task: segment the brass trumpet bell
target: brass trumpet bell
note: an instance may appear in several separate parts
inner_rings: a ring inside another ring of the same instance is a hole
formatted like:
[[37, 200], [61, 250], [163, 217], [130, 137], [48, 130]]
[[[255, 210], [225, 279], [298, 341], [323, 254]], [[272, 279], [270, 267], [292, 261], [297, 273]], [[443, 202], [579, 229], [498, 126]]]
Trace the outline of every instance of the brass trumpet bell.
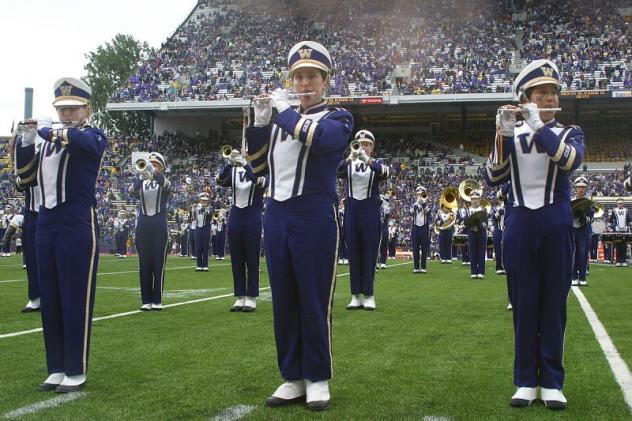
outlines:
[[353, 140], [350, 144], [350, 148], [352, 152], [358, 152], [361, 150], [362, 146], [360, 142], [356, 140]]
[[223, 145], [221, 148], [221, 153], [223, 158], [226, 159], [230, 158], [233, 148], [229, 145]]
[[136, 171], [137, 172], [142, 172], [146, 170], [148, 163], [146, 159], [140, 158], [141, 159], [137, 159], [134, 164], [134, 168]]

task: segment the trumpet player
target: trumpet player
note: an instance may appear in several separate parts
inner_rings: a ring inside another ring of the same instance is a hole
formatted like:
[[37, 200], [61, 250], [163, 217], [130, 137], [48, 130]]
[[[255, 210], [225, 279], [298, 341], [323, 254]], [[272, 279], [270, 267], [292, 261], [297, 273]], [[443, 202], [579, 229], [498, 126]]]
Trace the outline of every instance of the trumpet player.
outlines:
[[[48, 372], [49, 376], [39, 385], [38, 390], [65, 393], [77, 391], [85, 386], [88, 366], [92, 313], [99, 254], [95, 186], [107, 140], [102, 130], [89, 126], [91, 88], [77, 78], [61, 78], [54, 84], [54, 105], [63, 127], [53, 128], [51, 119], [30, 121], [23, 125], [21, 139], [16, 146], [17, 182], [21, 188], [36, 186], [40, 192], [41, 201], [35, 234], [35, 244], [41, 299], [41, 314]], [[38, 151], [35, 145], [37, 135], [44, 141]]]
[[[536, 60], [525, 67], [514, 80], [514, 95], [521, 104], [501, 107], [496, 117], [497, 133], [492, 153], [487, 161], [485, 176], [488, 183], [495, 186], [511, 180], [513, 206], [507, 219], [503, 240], [505, 269], [509, 280], [510, 297], [513, 308], [515, 339], [514, 380], [517, 389], [509, 404], [515, 407], [526, 407], [538, 398], [538, 385], [540, 389], [539, 397], [549, 409], [565, 409], [567, 401], [562, 391], [564, 383], [563, 355], [566, 320], [566, 302], [571, 283], [573, 260], [573, 219], [571, 210], [569, 173], [580, 166], [584, 152], [584, 134], [578, 126], [563, 126], [555, 120], [555, 110], [559, 105], [560, 78], [557, 66], [549, 60]], [[516, 122], [517, 114], [523, 117], [524, 121]]]
[[138, 252], [141, 296], [142, 303], [140, 311], [162, 311], [162, 295], [164, 284], [164, 268], [168, 251], [168, 242], [169, 236], [166, 205], [171, 191], [171, 183], [163, 174], [166, 163], [164, 157], [159, 153], [153, 152], [149, 154], [148, 162], [142, 161], [136, 163], [137, 174], [132, 185], [129, 190], [130, 194], [140, 199], [140, 209], [136, 226], [136, 247]]
[[386, 262], [388, 253], [388, 249], [391, 239], [391, 227], [394, 223], [394, 221], [391, 222], [390, 217], [391, 210], [390, 199], [390, 195], [386, 194], [380, 196], [381, 203], [380, 206], [380, 214], [381, 232], [379, 245], [378, 262], [376, 266], [376, 270], [379, 268], [386, 268]]
[[194, 205], [191, 211], [193, 222], [195, 225], [194, 235], [195, 253], [197, 262], [195, 271], [208, 271], [209, 248], [211, 233], [211, 225], [212, 213], [209, 207], [209, 195], [206, 191], [198, 194], [198, 204]]
[[225, 212], [222, 208], [214, 213], [213, 218], [211, 225], [211, 232], [214, 238], [212, 242], [214, 250], [211, 250], [215, 256], [216, 260], [224, 260], [225, 256], [225, 251], [226, 229], [227, 225], [226, 223]]
[[500, 275], [505, 273], [503, 263], [502, 240], [503, 232], [505, 224], [505, 211], [504, 196], [502, 190], [499, 189], [496, 196], [496, 203], [491, 210], [491, 217], [493, 228], [493, 244], [496, 269], [496, 274]]
[[[361, 130], [355, 134], [355, 142], [360, 142], [360, 148], [353, 149], [347, 159], [342, 162], [338, 170], [339, 177], [347, 179], [347, 195], [345, 219], [345, 236], [349, 249], [350, 277], [352, 299], [347, 308], [351, 310], [356, 309], [374, 310], [376, 306], [374, 296], [374, 283], [376, 266], [383, 222], [381, 218], [381, 203], [379, 189], [380, 183], [388, 178], [390, 173], [388, 166], [380, 161], [371, 157], [374, 146], [375, 138], [369, 130]], [[390, 203], [387, 210], [390, 215]]]
[[[285, 381], [266, 401], [267, 406], [279, 406], [305, 400], [310, 410], [326, 410], [330, 404], [329, 383], [332, 373], [331, 334], [331, 309], [334, 289], [338, 242], [336, 218], [336, 169], [343, 157], [353, 126], [353, 116], [347, 110], [329, 107], [323, 97], [328, 84], [332, 63], [328, 50], [322, 45], [312, 41], [302, 41], [292, 47], [287, 58], [293, 88], [299, 96], [300, 106], [295, 109], [290, 106], [287, 91], [279, 90], [272, 93], [270, 101], [255, 101], [254, 125], [246, 130], [246, 140], [255, 176], [270, 174], [270, 193], [264, 217], [264, 240], [273, 302], [275, 335], [279, 368]], [[272, 106], [280, 112], [270, 125]]]
[[122, 209], [119, 213], [119, 217], [114, 219], [115, 237], [116, 251], [115, 256], [119, 258], [127, 258], [127, 243], [129, 236], [129, 226], [130, 222], [127, 217], [126, 211]]
[[[572, 278], [572, 286], [587, 286], [588, 249], [591, 241], [591, 224], [594, 218], [594, 209], [592, 206], [584, 212], [579, 212], [575, 215], [573, 220], [574, 234], [574, 260]], [[587, 199], [586, 194], [588, 181], [585, 177], [581, 176], [575, 179], [574, 183], [577, 195], [577, 199]]]
[[234, 293], [236, 300], [230, 311], [235, 312], [250, 312], [255, 311], [257, 298], [259, 294], [259, 254], [261, 241], [262, 225], [261, 218], [263, 206], [263, 193], [267, 186], [267, 177], [255, 177], [251, 166], [239, 152], [234, 150], [228, 158], [228, 163], [221, 171], [217, 177], [218, 184], [225, 187], [230, 187], [232, 192], [232, 205], [228, 222], [228, 230], [229, 244], [234, 285]]
[[[613, 208], [609, 219], [610, 229], [611, 232], [620, 233], [620, 234], [629, 233], [632, 226], [632, 214], [629, 209], [625, 208], [624, 199], [620, 197], [617, 200], [617, 207]], [[622, 235], [614, 241], [615, 245], [613, 252], [616, 253], [616, 266], [628, 266], [626, 257], [627, 251], [627, 242], [625, 236]], [[613, 253], [612, 260], [614, 263], [615, 257]]]
[[427, 260], [430, 248], [430, 222], [432, 218], [432, 210], [430, 206], [426, 188], [422, 186], [418, 186], [415, 191], [416, 195], [416, 200], [410, 212], [413, 217], [413, 225], [411, 235], [412, 248], [413, 253], [414, 273], [426, 273], [427, 264]]

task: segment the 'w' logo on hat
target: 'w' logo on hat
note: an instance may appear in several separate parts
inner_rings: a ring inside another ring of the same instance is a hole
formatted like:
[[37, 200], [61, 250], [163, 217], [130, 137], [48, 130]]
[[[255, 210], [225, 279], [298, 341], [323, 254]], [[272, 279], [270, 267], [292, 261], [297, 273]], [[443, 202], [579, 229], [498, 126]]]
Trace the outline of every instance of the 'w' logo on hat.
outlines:
[[543, 71], [544, 76], [549, 77], [553, 77], [553, 72], [555, 71], [551, 68], [547, 67], [541, 67], [542, 73]]
[[299, 54], [302, 59], [309, 59], [311, 56], [313, 49], [309, 48], [299, 49], [298, 52]]
[[70, 96], [71, 94], [72, 86], [70, 85], [63, 85], [59, 87], [63, 96]]

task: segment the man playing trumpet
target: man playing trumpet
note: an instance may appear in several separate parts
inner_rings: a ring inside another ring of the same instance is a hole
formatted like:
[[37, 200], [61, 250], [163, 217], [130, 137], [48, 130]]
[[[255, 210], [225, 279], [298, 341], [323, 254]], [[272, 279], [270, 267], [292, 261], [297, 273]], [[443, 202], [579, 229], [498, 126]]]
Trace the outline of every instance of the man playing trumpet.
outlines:
[[487, 239], [487, 225], [488, 213], [481, 205], [481, 191], [474, 190], [470, 193], [471, 205], [463, 207], [465, 210], [462, 218], [457, 218], [457, 222], [465, 225], [468, 236], [468, 248], [470, 261], [471, 279], [483, 279], [485, 274], [485, 259]]
[[411, 213], [413, 217], [413, 225], [411, 235], [411, 239], [413, 251], [414, 268], [413, 273], [426, 273], [426, 264], [430, 246], [430, 232], [429, 227], [432, 216], [431, 211], [431, 207], [428, 202], [428, 195], [425, 187], [419, 186], [415, 190], [416, 196], [416, 201], [411, 209]]
[[[567, 296], [570, 288], [573, 260], [573, 219], [571, 210], [569, 173], [580, 166], [584, 152], [584, 135], [580, 127], [559, 125], [555, 119], [555, 110], [559, 105], [560, 78], [557, 66], [549, 60], [536, 60], [523, 69], [514, 81], [514, 93], [520, 104], [501, 107], [496, 117], [497, 133], [495, 144], [487, 163], [485, 176], [490, 185], [496, 186], [510, 180], [514, 204], [507, 222], [503, 239], [505, 267], [509, 281], [510, 297], [513, 308], [515, 339], [514, 382], [518, 389], [509, 403], [515, 407], [526, 407], [538, 398], [538, 385], [540, 389], [540, 397], [549, 409], [565, 409], [567, 401], [562, 392], [564, 381], [563, 355]], [[516, 115], [521, 115], [525, 121], [516, 122]]]

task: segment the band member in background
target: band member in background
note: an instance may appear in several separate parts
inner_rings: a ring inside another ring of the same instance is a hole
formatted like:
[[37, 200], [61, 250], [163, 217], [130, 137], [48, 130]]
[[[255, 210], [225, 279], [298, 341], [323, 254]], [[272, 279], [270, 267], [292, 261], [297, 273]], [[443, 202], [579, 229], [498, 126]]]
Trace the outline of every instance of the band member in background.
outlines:
[[192, 211], [192, 218], [196, 227], [194, 231], [195, 253], [197, 260], [196, 271], [208, 271], [209, 246], [210, 242], [212, 213], [208, 205], [209, 203], [209, 194], [205, 192], [198, 194], [198, 204], [193, 206]]
[[[594, 210], [592, 207], [586, 211], [574, 216], [573, 224], [574, 228], [574, 261], [572, 279], [572, 285], [587, 286], [587, 279], [588, 249], [591, 238], [591, 226], [594, 216]], [[582, 199], [586, 198], [586, 193], [588, 180], [584, 177], [577, 177], [574, 182], [577, 193], [577, 199]]]
[[[297, 109], [290, 108], [288, 91], [278, 89], [271, 94], [271, 101], [261, 98], [255, 100], [254, 127], [249, 127], [246, 132], [249, 156], [256, 176], [270, 173], [270, 194], [264, 215], [265, 251], [272, 293], [276, 344], [279, 367], [285, 382], [266, 401], [267, 406], [279, 406], [305, 399], [310, 410], [325, 410], [330, 406], [329, 380], [332, 374], [331, 333], [331, 314], [338, 246], [336, 171], [345, 151], [354, 124], [352, 115], [347, 110], [329, 107], [323, 97], [329, 81], [332, 59], [324, 46], [312, 41], [302, 41], [290, 50], [288, 61], [291, 81], [301, 104]], [[278, 114], [271, 125], [272, 106], [278, 110]], [[347, 198], [346, 215], [350, 211]]]
[[259, 252], [261, 244], [262, 224], [263, 193], [267, 186], [267, 178], [262, 176], [257, 178], [254, 174], [251, 166], [239, 152], [234, 150], [229, 159], [229, 163], [221, 171], [216, 180], [220, 186], [231, 187], [232, 193], [232, 206], [229, 217], [228, 228], [229, 244], [234, 285], [234, 293], [236, 300], [230, 311], [253, 312], [256, 308], [256, 300], [259, 295]]
[[218, 219], [214, 220], [216, 232], [215, 233], [215, 252], [216, 260], [224, 260], [225, 256], [226, 225], [225, 211], [222, 209], [218, 211]]
[[376, 266], [376, 270], [380, 268], [386, 268], [386, 262], [388, 253], [389, 231], [389, 224], [391, 208], [390, 203], [390, 196], [386, 195], [380, 195], [380, 211], [381, 231], [379, 245], [378, 261]]
[[[41, 313], [49, 377], [37, 388], [42, 391], [54, 390], [58, 393], [74, 392], [84, 387], [87, 373], [93, 304], [99, 252], [95, 186], [107, 140], [101, 129], [89, 127], [91, 88], [76, 78], [62, 78], [54, 84], [55, 99], [53, 103], [63, 127], [54, 129], [51, 119], [41, 119], [36, 122], [37, 130], [33, 124], [26, 125], [16, 149], [18, 184], [21, 188], [37, 185], [40, 191], [41, 203], [35, 236], [35, 240], [41, 299]], [[35, 142], [37, 134], [45, 141], [36, 153]]]
[[396, 255], [396, 248], [398, 243], [399, 237], [399, 228], [394, 220], [390, 220], [388, 227], [388, 259], [395, 259]]
[[[463, 203], [463, 206], [459, 207], [456, 213], [457, 217], [456, 221], [459, 226], [456, 233], [461, 234], [467, 235], [469, 239], [470, 229], [463, 225], [463, 221], [467, 218], [468, 214], [468, 207], [467, 203]], [[462, 265], [465, 266], [471, 265], [471, 260], [469, 246], [467, 243], [464, 247], [461, 247], [461, 255]], [[458, 249], [454, 244], [452, 248], [453, 252], [453, 256], [457, 257]]]
[[630, 191], [632, 191], [632, 171], [630, 171], [630, 174], [626, 180], [625, 178], [624, 185], [625, 190]]
[[[562, 126], [555, 121], [555, 108], [559, 107], [560, 77], [556, 65], [548, 60], [536, 60], [525, 67], [514, 81], [514, 92], [520, 106], [508, 105], [500, 108], [496, 117], [497, 131], [495, 145], [487, 163], [485, 177], [490, 185], [498, 185], [511, 179], [514, 204], [506, 224], [503, 241], [505, 269], [510, 281], [510, 295], [513, 308], [515, 339], [514, 382], [518, 389], [509, 403], [516, 407], [529, 406], [537, 397], [540, 385], [540, 397], [549, 409], [566, 409], [567, 400], [562, 392], [564, 381], [563, 356], [567, 298], [571, 283], [573, 250], [573, 236], [569, 173], [580, 166], [584, 152], [584, 134], [578, 126]], [[525, 120], [516, 123], [516, 114], [520, 114]]]
[[471, 203], [470, 207], [465, 207], [465, 218], [460, 221], [458, 217], [456, 222], [468, 224], [471, 218], [476, 218], [475, 214], [483, 211], [486, 215], [470, 225], [466, 227], [468, 232], [468, 245], [470, 260], [471, 279], [483, 279], [485, 274], [485, 263], [487, 240], [487, 223], [488, 217], [485, 209], [480, 205], [481, 195], [480, 191], [475, 190], [470, 193]]
[[[624, 205], [624, 199], [620, 197], [617, 200], [617, 208], [612, 209], [612, 213], [609, 221], [610, 225], [610, 231], [619, 234], [629, 233], [632, 225], [632, 214]], [[626, 236], [622, 235], [615, 239], [616, 266], [627, 266], [627, 245]]]
[[195, 236], [197, 225], [197, 219], [195, 214], [194, 209], [197, 204], [193, 203], [190, 210], [188, 220], [189, 224], [188, 235], [188, 246], [187, 253], [191, 260], [197, 260], [197, 251], [195, 241]]
[[127, 214], [125, 210], [121, 210], [119, 213], [119, 217], [115, 219], [114, 224], [116, 232], [115, 238], [116, 248], [117, 250], [115, 256], [121, 258], [127, 258], [127, 244], [129, 237], [129, 222], [127, 218]]
[[375, 267], [377, 260], [381, 237], [382, 224], [390, 215], [390, 204], [381, 212], [382, 203], [389, 200], [381, 200], [379, 192], [380, 183], [388, 178], [390, 173], [388, 166], [370, 156], [373, 151], [375, 139], [374, 135], [368, 130], [361, 130], [355, 134], [355, 141], [360, 142], [361, 148], [356, 152], [352, 151], [348, 158], [343, 161], [338, 170], [339, 177], [347, 179], [347, 194], [345, 220], [345, 235], [349, 249], [350, 279], [352, 299], [347, 308], [351, 310], [362, 308], [366, 310], [374, 310], [376, 306], [374, 296]]
[[189, 252], [189, 238], [190, 222], [184, 220], [179, 223], [180, 234], [179, 255], [181, 257], [186, 257]]
[[413, 253], [414, 273], [426, 273], [427, 264], [427, 260], [430, 248], [430, 222], [432, 218], [431, 207], [430, 207], [426, 188], [422, 186], [418, 186], [415, 191], [416, 195], [416, 200], [411, 210], [411, 214], [413, 217], [413, 223], [411, 235], [412, 249]]
[[140, 198], [140, 210], [136, 227], [136, 247], [138, 252], [142, 306], [140, 310], [144, 311], [157, 310], [162, 310], [162, 293], [164, 285], [164, 268], [168, 251], [168, 244], [169, 236], [166, 205], [171, 191], [171, 183], [163, 174], [165, 166], [165, 158], [160, 154], [152, 151], [149, 155], [149, 162], [146, 166], [145, 170], [136, 175], [133, 184], [129, 189], [130, 194]]
[[[14, 210], [12, 205], [6, 205], [4, 210], [4, 214], [0, 218], [0, 238], [4, 238], [4, 233], [9, 229], [10, 223], [14, 215]], [[10, 257], [11, 243], [10, 241], [8, 244], [3, 244], [0, 250], [0, 257]]]
[[344, 212], [345, 214], [344, 204], [345, 198], [342, 198], [338, 206], [338, 225], [339, 239], [338, 260], [338, 264], [348, 264], [348, 258], [346, 241], [344, 235]]
[[503, 263], [502, 242], [503, 231], [505, 224], [505, 207], [502, 192], [502, 190], [498, 190], [496, 204], [491, 211], [491, 216], [493, 227], [493, 241], [496, 270], [496, 274], [505, 274]]
[[600, 234], [592, 233], [591, 232], [590, 255], [590, 261], [593, 262], [597, 262], [598, 260], [598, 247], [600, 238]]
[[[454, 232], [454, 221], [456, 217], [454, 213], [442, 206], [441, 206], [435, 221], [435, 225], [439, 231], [438, 235], [440, 262], [443, 264], [452, 264], [452, 247]], [[447, 227], [444, 229], [441, 227]]]

